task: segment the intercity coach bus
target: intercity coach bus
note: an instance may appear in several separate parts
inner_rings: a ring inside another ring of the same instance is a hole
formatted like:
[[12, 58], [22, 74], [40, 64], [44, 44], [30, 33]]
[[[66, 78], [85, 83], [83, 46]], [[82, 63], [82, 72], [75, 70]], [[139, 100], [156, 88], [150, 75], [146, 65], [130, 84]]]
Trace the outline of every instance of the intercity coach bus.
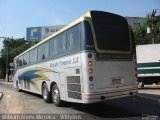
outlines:
[[81, 17], [65, 27], [41, 41], [21, 54], [14, 58], [15, 69], [14, 70], [14, 86], [18, 91], [22, 90], [31, 92], [42, 95], [45, 102], [53, 102], [57, 106], [61, 106], [64, 101], [88, 104], [88, 103], [92, 103], [99, 102], [131, 96], [135, 96], [137, 93], [136, 75], [134, 58], [133, 57], [133, 38], [131, 30], [125, 18], [121, 16], [114, 14], [106, 12], [100, 11], [90, 11]]

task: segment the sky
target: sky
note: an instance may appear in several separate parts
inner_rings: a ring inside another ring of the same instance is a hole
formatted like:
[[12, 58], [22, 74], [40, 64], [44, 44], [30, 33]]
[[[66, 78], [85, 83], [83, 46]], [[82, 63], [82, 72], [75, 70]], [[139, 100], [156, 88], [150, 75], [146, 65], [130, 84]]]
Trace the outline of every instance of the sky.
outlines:
[[[29, 27], [49, 26], [58, 25], [64, 25], [68, 24], [78, 18], [84, 14], [88, 11], [93, 10], [97, 10], [110, 12], [118, 14], [123, 16], [138, 17], [145, 17], [147, 13], [152, 12], [153, 9], [160, 9], [160, 0], [0, 0], [0, 37], [4, 36], [5, 37], [22, 38], [26, 37], [26, 28]], [[3, 39], [0, 39], [0, 49], [3, 47], [2, 44]]]

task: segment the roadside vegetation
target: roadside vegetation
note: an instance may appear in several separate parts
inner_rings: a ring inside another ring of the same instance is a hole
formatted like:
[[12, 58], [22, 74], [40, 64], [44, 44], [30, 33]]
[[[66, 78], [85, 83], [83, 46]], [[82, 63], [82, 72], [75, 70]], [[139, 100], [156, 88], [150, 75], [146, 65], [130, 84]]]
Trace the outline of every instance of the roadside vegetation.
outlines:
[[[3, 49], [1, 50], [0, 63], [0, 78], [5, 78], [6, 71], [6, 67], [8, 67], [9, 69], [8, 73], [9, 71], [9, 75], [11, 71], [10, 71], [10, 67], [9, 63], [12, 63], [15, 56], [16, 56], [24, 51], [30, 47], [32, 46], [30, 44], [26, 44], [26, 42], [24, 38], [16, 39], [12, 39], [6, 38], [5, 40], [4, 38], [3, 45]], [[8, 65], [6, 64], [7, 62], [8, 60]]]
[[[152, 38], [154, 33], [155, 39], [155, 43], [160, 43], [160, 16], [156, 16], [154, 20], [152, 22], [149, 18], [148, 16], [144, 24], [141, 26], [133, 30], [134, 34], [135, 42], [136, 45], [147, 44], [152, 44]], [[147, 27], [151, 27], [152, 25], [153, 24], [154, 24], [153, 27], [154, 28], [152, 32], [153, 33], [147, 33]]]

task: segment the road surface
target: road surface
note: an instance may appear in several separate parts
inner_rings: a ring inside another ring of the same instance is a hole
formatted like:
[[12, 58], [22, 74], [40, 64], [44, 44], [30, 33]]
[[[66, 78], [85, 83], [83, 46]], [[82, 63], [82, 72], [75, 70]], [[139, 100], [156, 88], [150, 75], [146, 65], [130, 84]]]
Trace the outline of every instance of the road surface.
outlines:
[[[71, 103], [67, 103], [64, 107], [57, 107], [52, 103], [45, 103], [42, 98], [41, 96], [33, 94], [26, 92], [17, 92], [13, 87], [13, 85], [9, 84], [4, 84], [0, 83], [0, 90], [4, 93], [3, 97], [0, 102], [0, 110], [1, 118], [2, 120], [2, 115], [7, 113], [8, 114], [55, 114], [60, 115], [58, 114], [71, 115], [80, 115], [80, 117], [79, 118], [75, 117], [74, 119], [101, 120], [105, 119], [110, 120], [114, 119], [121, 120], [142, 120], [142, 117], [151, 117], [157, 118], [154, 120], [160, 120], [160, 104], [152, 102], [147, 101], [139, 98], [129, 98], [117, 100], [110, 101], [103, 103], [93, 104], [87, 105]], [[59, 119], [61, 119], [60, 116]]]

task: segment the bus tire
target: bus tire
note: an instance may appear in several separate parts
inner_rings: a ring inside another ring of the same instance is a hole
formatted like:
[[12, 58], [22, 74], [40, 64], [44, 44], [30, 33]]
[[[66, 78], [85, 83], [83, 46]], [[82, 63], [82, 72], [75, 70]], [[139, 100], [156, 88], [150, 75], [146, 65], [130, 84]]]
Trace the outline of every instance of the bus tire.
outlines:
[[46, 83], [45, 82], [42, 86], [42, 96], [44, 100], [46, 103], [50, 103], [51, 101], [51, 97], [50, 93], [48, 89], [48, 87]]
[[60, 97], [60, 92], [57, 85], [55, 85], [57, 84], [53, 85], [51, 94], [52, 98], [54, 104], [59, 107], [62, 106], [62, 101]]

